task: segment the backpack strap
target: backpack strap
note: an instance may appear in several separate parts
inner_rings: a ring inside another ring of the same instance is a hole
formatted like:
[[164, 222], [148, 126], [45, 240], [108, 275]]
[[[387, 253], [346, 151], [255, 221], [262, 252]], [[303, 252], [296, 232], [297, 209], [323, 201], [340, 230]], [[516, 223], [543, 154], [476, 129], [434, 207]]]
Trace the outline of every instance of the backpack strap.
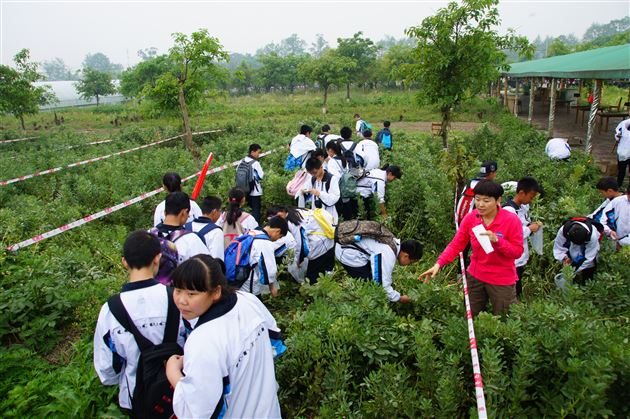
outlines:
[[354, 151], [356, 147], [359, 144], [355, 142], [353, 142], [353, 144], [348, 151], [349, 151], [354, 153]]
[[509, 198], [502, 206], [503, 208], [508, 207], [508, 206], [512, 208], [517, 212], [520, 210], [520, 206], [517, 205], [513, 200], [513, 198]]
[[180, 238], [187, 234], [192, 233], [191, 229], [190, 231], [186, 229], [176, 229], [178, 230], [174, 230], [167, 235], [167, 239], [172, 242], [174, 243]]
[[184, 229], [188, 231], [193, 231], [192, 226], [192, 225], [193, 221], [198, 221], [196, 219], [190, 222], [185, 223], [183, 226]]
[[205, 237], [206, 234], [215, 229], [219, 228], [220, 227], [211, 222], [207, 222], [205, 226], [200, 229], [197, 233], [200, 237]]

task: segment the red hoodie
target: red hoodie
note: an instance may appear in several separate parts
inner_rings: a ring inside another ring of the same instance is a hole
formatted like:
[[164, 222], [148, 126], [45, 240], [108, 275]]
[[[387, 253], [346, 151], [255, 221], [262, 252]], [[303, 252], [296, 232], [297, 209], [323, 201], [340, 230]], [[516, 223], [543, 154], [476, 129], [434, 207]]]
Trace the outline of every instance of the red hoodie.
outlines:
[[476, 238], [472, 230], [476, 225], [483, 224], [483, 220], [476, 209], [464, 217], [455, 236], [436, 261], [441, 267], [452, 262], [470, 241], [472, 248], [468, 273], [477, 279], [488, 284], [509, 286], [515, 284], [517, 280], [515, 261], [523, 254], [523, 237], [521, 220], [514, 214], [500, 207], [496, 216], [489, 226], [484, 225], [485, 229], [493, 231], [498, 238], [497, 243], [491, 243], [494, 249], [492, 253], [486, 254]]

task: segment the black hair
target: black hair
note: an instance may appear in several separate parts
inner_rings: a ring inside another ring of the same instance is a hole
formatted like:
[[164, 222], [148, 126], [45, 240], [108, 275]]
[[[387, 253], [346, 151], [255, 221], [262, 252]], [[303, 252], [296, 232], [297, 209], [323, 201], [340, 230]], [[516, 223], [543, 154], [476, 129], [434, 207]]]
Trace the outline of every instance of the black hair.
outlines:
[[326, 124], [322, 126], [321, 131], [324, 132], [329, 132], [331, 128], [330, 127], [328, 124]]
[[596, 189], [605, 191], [611, 189], [615, 190], [616, 192], [619, 188], [619, 186], [615, 177], [603, 177], [598, 181], [596, 185]]
[[188, 195], [183, 192], [179, 191], [177, 192], [173, 192], [167, 195], [165, 202], [165, 215], [178, 215], [182, 210], [186, 209], [190, 210], [190, 199]]
[[162, 182], [164, 186], [168, 192], [174, 192], [181, 191], [181, 179], [180, 175], [174, 172], [166, 172], [163, 177]]
[[383, 126], [387, 128], [389, 128], [391, 124], [390, 121], [386, 121], [388, 120], [384, 121]]
[[355, 113], [354, 116], [355, 118], [358, 117], [360, 118], [360, 115], [357, 113]]
[[325, 152], [321, 149], [318, 148], [311, 153], [311, 157], [316, 158], [320, 157], [324, 160], [327, 156]]
[[580, 246], [590, 240], [590, 236], [588, 228], [578, 222], [571, 222], [570, 225], [563, 229], [564, 236], [571, 242]]
[[286, 236], [286, 235], [288, 231], [288, 225], [287, 220], [279, 216], [274, 216], [269, 219], [267, 223], [267, 226], [271, 228], [276, 228], [280, 229], [281, 233], [281, 236]]
[[423, 252], [423, 247], [421, 243], [416, 240], [411, 239], [407, 240], [401, 242], [400, 249], [401, 252], [405, 252], [411, 260], [416, 261], [422, 258]]
[[248, 154], [252, 154], [251, 153], [262, 149], [262, 147], [258, 144], [256, 143], [254, 143], [249, 145]]
[[187, 260], [181, 264], [172, 272], [171, 277], [174, 288], [193, 291], [206, 292], [213, 292], [217, 287], [221, 287], [221, 299], [235, 292], [232, 288], [228, 286], [225, 276], [225, 266], [220, 259], [216, 259], [208, 255], [199, 254]]
[[128, 266], [133, 269], [139, 269], [149, 267], [156, 256], [161, 253], [161, 247], [159, 239], [155, 236], [144, 230], [138, 230], [129, 234], [126, 239], [123, 246], [123, 256]]
[[368, 130], [363, 131], [363, 134], [364, 138], [371, 138], [373, 134], [371, 130], [370, 129], [366, 129]]
[[220, 210], [222, 205], [222, 201], [219, 197], [213, 196], [208, 196], [203, 199], [203, 200], [200, 206], [201, 209], [203, 214], [209, 214], [213, 211], [216, 210]]
[[288, 214], [286, 218], [287, 221], [295, 225], [299, 225], [302, 223], [303, 219], [302, 215], [299, 211], [297, 207], [291, 206], [274, 205], [267, 210], [267, 219], [271, 218], [275, 216], [280, 212], [285, 212]]
[[538, 183], [536, 179], [532, 177], [523, 177], [518, 181], [516, 189], [517, 193], [521, 191], [528, 193], [534, 191], [542, 194], [543, 190], [542, 186]]
[[386, 171], [386, 173], [391, 173], [395, 178], [400, 179], [401, 179], [403, 174], [399, 166], [387, 164], [380, 169]]
[[313, 130], [312, 129], [309, 125], [302, 125], [300, 128], [300, 134], [305, 135], [308, 133], [312, 133]]
[[352, 136], [352, 132], [351, 128], [347, 127], [343, 127], [340, 131], [340, 136], [345, 140], [349, 140], [351, 137]]
[[347, 167], [347, 162], [341, 150], [341, 147], [338, 141], [329, 141], [325, 148], [328, 150], [333, 150], [335, 157], [337, 157], [341, 160], [343, 169]]
[[503, 196], [504, 192], [503, 187], [499, 184], [489, 180], [482, 180], [477, 183], [474, 189], [474, 195], [481, 195], [491, 197], [497, 199]]
[[307, 172], [318, 169], [322, 167], [322, 162], [318, 159], [314, 157], [310, 157], [306, 162], [305, 164], [305, 168]]
[[229, 198], [228, 205], [226, 212], [225, 220], [227, 224], [235, 226], [237, 221], [241, 216], [243, 212], [240, 206], [243, 198], [245, 198], [245, 192], [237, 187], [230, 189], [228, 197]]

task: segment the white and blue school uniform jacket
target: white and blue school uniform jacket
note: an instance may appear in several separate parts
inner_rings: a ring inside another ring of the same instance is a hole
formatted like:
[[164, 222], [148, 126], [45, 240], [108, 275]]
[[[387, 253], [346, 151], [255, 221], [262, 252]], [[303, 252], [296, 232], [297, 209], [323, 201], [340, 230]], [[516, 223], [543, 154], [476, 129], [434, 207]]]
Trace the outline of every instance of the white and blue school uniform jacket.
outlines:
[[619, 238], [618, 244], [626, 246], [630, 246], [630, 201], [628, 194], [624, 194], [611, 200], [604, 210], [601, 222], [606, 228], [615, 231]]
[[511, 205], [506, 205], [503, 209], [507, 210], [517, 215], [522, 224], [523, 238], [523, 253], [520, 258], [515, 260], [515, 266], [518, 267], [525, 266], [529, 259], [528, 239], [531, 235], [531, 231], [529, 228], [531, 221], [529, 215], [529, 204], [521, 204], [518, 210], [514, 209]]
[[610, 198], [603, 201], [603, 202], [596, 210], [587, 216], [589, 218], [597, 222], [601, 223], [604, 227], [604, 232], [606, 236], [610, 236], [610, 230], [609, 226], [605, 223], [604, 222], [603, 217], [604, 211], [606, 207], [610, 202]]
[[[249, 195], [252, 196], [263, 196], [263, 191], [261, 181], [264, 177], [264, 172], [261, 165], [259, 161], [256, 160], [251, 167], [252, 167], [254, 184], [252, 189]], [[242, 160], [247, 163], [248, 163], [254, 160], [251, 156], [247, 156]]]
[[298, 225], [288, 222], [290, 233], [296, 240], [295, 253], [295, 260], [299, 266], [305, 259], [312, 260], [316, 259], [322, 256], [333, 248], [335, 244], [333, 239], [329, 239], [323, 235], [323, 230], [315, 218], [306, 211], [301, 211], [304, 220]]
[[[275, 259], [275, 247], [273, 241], [266, 239], [257, 239], [253, 240], [250, 252], [250, 265], [252, 268], [252, 274], [248, 280], [241, 286], [240, 290], [246, 292], [250, 292], [255, 295], [261, 294], [261, 285], [268, 285], [276, 282], [277, 270], [277, 265]], [[250, 230], [248, 234], [252, 234], [256, 235], [265, 233], [255, 230]]]
[[339, 201], [340, 195], [339, 178], [333, 175], [328, 188], [326, 187], [327, 183], [319, 180], [313, 181], [313, 176], [309, 175], [306, 180], [303, 186], [303, 189], [315, 189], [320, 192], [320, 196], [316, 197], [310, 194], [308, 196], [300, 195], [298, 202], [299, 207], [305, 206], [313, 209], [317, 208], [315, 204], [316, 200], [320, 200], [322, 204], [322, 208], [332, 215], [334, 225], [338, 222], [338, 215], [335, 204]]
[[340, 179], [343, 174], [348, 171], [348, 168], [343, 166], [343, 163], [340, 157], [335, 156], [328, 159], [326, 163], [326, 167], [325, 168], [327, 172], [336, 177]]
[[[154, 212], [153, 223], [154, 228], [159, 224], [163, 222], [165, 217], [165, 201], [161, 201], [157, 206]], [[188, 218], [186, 222], [191, 222], [195, 218], [201, 217], [203, 215], [201, 210], [199, 206], [196, 202], [191, 199], [190, 202], [190, 210]]]
[[208, 249], [210, 256], [224, 261], [224, 237], [222, 228], [211, 221], [208, 217], [203, 216], [196, 219], [191, 223], [192, 231], [197, 233], [210, 224], [216, 225], [216, 228], [212, 228], [209, 232], [204, 235], [205, 244]]
[[256, 297], [248, 293], [237, 292], [211, 306], [209, 310], [198, 318], [184, 348], [183, 378], [176, 385], [173, 398], [174, 413], [180, 418], [281, 418], [281, 413], [277, 393], [278, 385], [275, 378], [274, 357], [282, 354], [286, 349], [282, 343], [280, 332], [272, 315]]
[[366, 176], [357, 181], [357, 191], [363, 198], [369, 198], [372, 194], [376, 193], [380, 203], [385, 203], [385, 189], [387, 180], [386, 175], [386, 171], [379, 169], [372, 169], [367, 172]]
[[[105, 302], [100, 311], [94, 335], [94, 347], [93, 360], [95, 369], [102, 383], [106, 385], [119, 385], [119, 405], [123, 408], [132, 409], [130, 395], [134, 392], [136, 380], [136, 374], [140, 352], [133, 335], [124, 329], [109, 310], [109, 306]], [[131, 319], [141, 333], [148, 339], [155, 344], [161, 343], [163, 339], [168, 307], [167, 291], [165, 286], [152, 279], [127, 283], [122, 288], [121, 299]], [[180, 322], [178, 338], [178, 344], [183, 347], [185, 339], [185, 332], [184, 325]]]
[[382, 285], [391, 302], [398, 302], [401, 294], [392, 287], [392, 275], [400, 248], [400, 242], [397, 238], [395, 240], [398, 251], [395, 255], [390, 246], [369, 238], [364, 238], [355, 244], [361, 248], [363, 252], [351, 246], [343, 246], [337, 243], [335, 249], [336, 259], [344, 265], [359, 268], [369, 264], [371, 269], [372, 279], [376, 282]]
[[370, 139], [364, 139], [358, 143], [356, 149], [357, 153], [361, 156], [364, 162], [364, 169], [369, 170], [376, 169], [380, 167], [380, 150], [378, 144], [374, 141]]
[[[580, 260], [584, 259], [581, 265], [576, 269], [576, 273], [588, 268], [594, 267], [596, 262], [600, 247], [599, 240], [600, 235], [597, 229], [593, 225], [590, 239], [584, 245], [578, 245], [571, 242], [563, 235], [563, 227], [560, 227], [554, 241], [553, 253], [556, 260], [562, 262], [565, 257], [569, 257], [574, 263]], [[583, 227], [588, 228], [585, 223]]]

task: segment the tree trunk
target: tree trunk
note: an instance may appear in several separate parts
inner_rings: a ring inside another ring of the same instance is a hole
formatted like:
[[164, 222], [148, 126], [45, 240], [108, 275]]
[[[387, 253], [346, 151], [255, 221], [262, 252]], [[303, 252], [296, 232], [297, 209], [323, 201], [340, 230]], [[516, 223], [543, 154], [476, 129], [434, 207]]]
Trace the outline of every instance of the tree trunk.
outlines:
[[21, 126], [22, 130], [26, 130], [25, 125], [24, 119], [23, 115], [20, 115], [19, 117], [21, 124]]
[[96, 104], [98, 108], [99, 104], [99, 96], [97, 93], [96, 98], [97, 104]]
[[327, 113], [327, 107], [328, 89], [329, 87], [325, 86], [327, 87], [324, 87], [324, 98], [322, 110], [322, 113], [325, 114]]
[[180, 85], [178, 99], [179, 97], [179, 102], [184, 128], [185, 133], [184, 137], [186, 145], [193, 157], [195, 166], [199, 169], [199, 153], [192, 141], [192, 131], [190, 125], [188, 110], [185, 100], [183, 87], [184, 86]]
[[349, 102], [350, 100], [350, 82], [346, 83], [346, 101]]
[[450, 106], [441, 108], [442, 116], [442, 121], [440, 131], [440, 135], [442, 138], [443, 144], [443, 148], [446, 149], [448, 148], [448, 130], [450, 129], [451, 115], [451, 110]]

